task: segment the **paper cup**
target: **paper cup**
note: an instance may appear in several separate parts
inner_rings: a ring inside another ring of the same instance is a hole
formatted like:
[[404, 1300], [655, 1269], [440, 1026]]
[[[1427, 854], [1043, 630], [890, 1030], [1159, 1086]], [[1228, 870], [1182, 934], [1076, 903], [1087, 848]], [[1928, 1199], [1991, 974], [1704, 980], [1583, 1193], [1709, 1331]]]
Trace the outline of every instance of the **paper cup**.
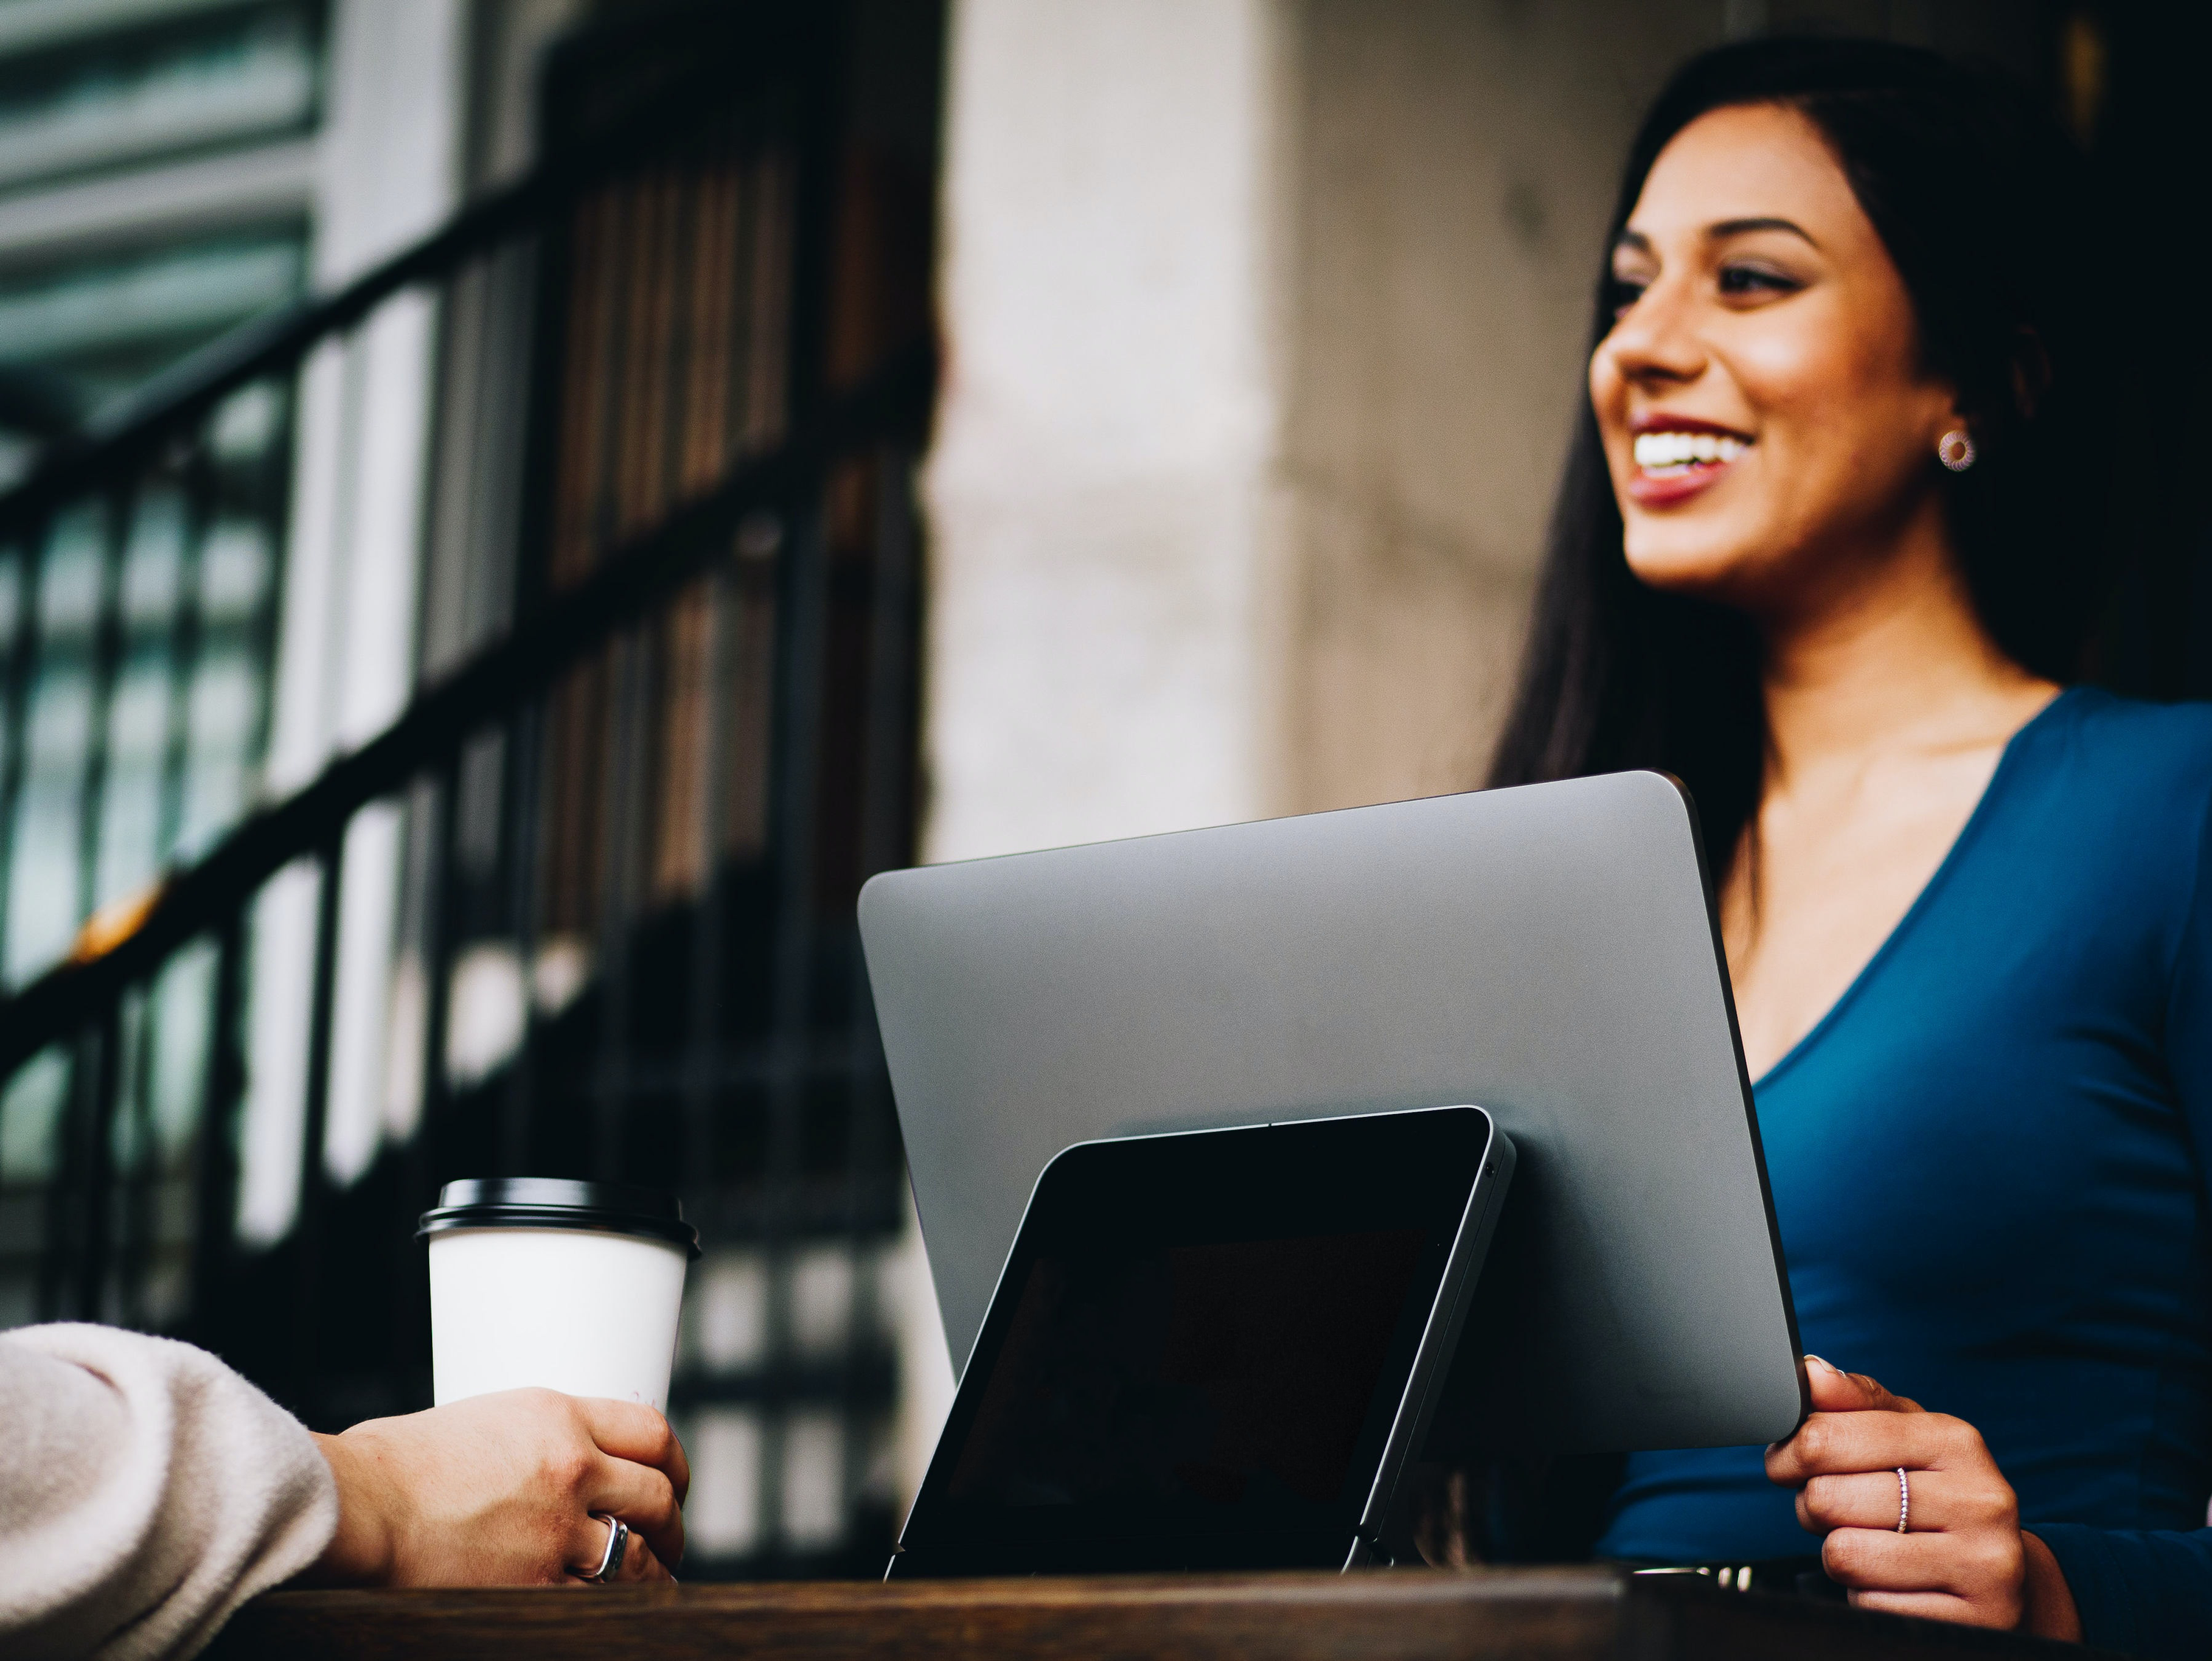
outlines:
[[437, 1207], [422, 1215], [417, 1234], [428, 1241], [434, 1400], [440, 1404], [497, 1391], [538, 1385], [572, 1395], [638, 1401], [665, 1413], [688, 1264], [699, 1255], [696, 1229], [684, 1222], [676, 1197], [655, 1190], [556, 1179], [502, 1179], [452, 1182], [441, 1189]]

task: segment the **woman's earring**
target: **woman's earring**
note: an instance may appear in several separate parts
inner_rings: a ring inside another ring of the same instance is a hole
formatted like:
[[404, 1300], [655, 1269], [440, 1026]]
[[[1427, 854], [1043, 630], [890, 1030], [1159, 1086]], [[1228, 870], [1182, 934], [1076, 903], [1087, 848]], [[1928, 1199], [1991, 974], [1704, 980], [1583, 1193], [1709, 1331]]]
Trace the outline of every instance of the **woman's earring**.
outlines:
[[1937, 453], [1943, 465], [1954, 473], [1963, 473], [1974, 464], [1978, 452], [1970, 434], [1965, 428], [1955, 428], [1945, 433], [1938, 441]]

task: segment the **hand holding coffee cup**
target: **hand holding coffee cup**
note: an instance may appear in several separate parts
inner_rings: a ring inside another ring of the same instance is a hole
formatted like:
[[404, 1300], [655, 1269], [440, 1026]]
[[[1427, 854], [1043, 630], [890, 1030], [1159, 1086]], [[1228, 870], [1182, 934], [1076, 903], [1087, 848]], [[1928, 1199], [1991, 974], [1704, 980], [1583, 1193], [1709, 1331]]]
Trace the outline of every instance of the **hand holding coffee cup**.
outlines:
[[690, 1477], [683, 1451], [659, 1413], [645, 1405], [532, 1389], [479, 1396], [409, 1415], [365, 1422], [338, 1435], [317, 1438], [337, 1480], [340, 1512], [337, 1532], [310, 1579], [323, 1584], [413, 1586], [580, 1585], [605, 1559], [612, 1518], [629, 1531], [621, 1566], [608, 1578], [623, 1582], [665, 1581], [684, 1550], [683, 1502]]
[[686, 1270], [699, 1246], [674, 1196], [650, 1190], [553, 1179], [504, 1179], [448, 1183], [417, 1230], [429, 1242], [434, 1407], [426, 1413], [368, 1422], [321, 1442], [341, 1488], [341, 1525], [321, 1570], [325, 1579], [356, 1584], [446, 1585], [665, 1579], [681, 1555], [688, 1467], [664, 1417]]

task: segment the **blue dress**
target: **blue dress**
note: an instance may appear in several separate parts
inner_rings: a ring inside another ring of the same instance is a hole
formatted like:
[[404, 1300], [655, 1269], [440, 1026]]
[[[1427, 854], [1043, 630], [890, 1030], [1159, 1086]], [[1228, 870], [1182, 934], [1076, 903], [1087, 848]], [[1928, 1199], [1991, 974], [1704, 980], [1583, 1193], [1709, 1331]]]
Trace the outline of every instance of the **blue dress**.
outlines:
[[[1807, 1350], [1978, 1427], [2035, 1531], [2063, 1566], [2091, 1643], [2153, 1658], [2212, 1654], [2212, 1334], [2205, 1161], [2212, 1143], [2212, 705], [2153, 706], [2078, 688], [2062, 695], [2012, 738], [1974, 814], [1925, 889], [1838, 1003], [1753, 1089], [1791, 1287]], [[1632, 1455], [1597, 1547], [1599, 1556], [1679, 1561], [1759, 1561], [1818, 1550], [1794, 1519], [1791, 1494], [1765, 1481], [1758, 1447]]]

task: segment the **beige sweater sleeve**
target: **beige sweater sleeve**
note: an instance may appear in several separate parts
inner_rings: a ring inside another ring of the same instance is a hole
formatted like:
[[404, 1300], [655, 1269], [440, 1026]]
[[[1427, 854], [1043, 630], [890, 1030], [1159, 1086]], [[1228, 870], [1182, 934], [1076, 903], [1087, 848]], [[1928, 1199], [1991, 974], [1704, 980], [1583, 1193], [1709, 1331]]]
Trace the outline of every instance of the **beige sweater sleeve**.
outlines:
[[319, 1556], [335, 1529], [337, 1496], [330, 1470], [303, 1426], [210, 1355], [179, 1343], [96, 1325], [61, 1325], [0, 1332], [0, 1651], [12, 1661], [65, 1656], [126, 1661], [192, 1655], [243, 1601], [306, 1568]]

